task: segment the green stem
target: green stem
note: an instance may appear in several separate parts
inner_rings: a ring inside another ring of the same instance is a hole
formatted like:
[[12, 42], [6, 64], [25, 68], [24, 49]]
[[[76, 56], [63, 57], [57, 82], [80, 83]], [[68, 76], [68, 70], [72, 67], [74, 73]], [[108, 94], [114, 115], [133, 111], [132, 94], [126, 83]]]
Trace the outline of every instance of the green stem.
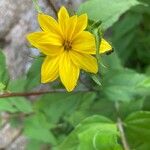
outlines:
[[125, 135], [123, 123], [121, 118], [119, 114], [120, 114], [120, 109], [119, 111], [120, 108], [118, 107], [120, 107], [118, 102], [116, 102], [115, 105], [117, 116], [117, 125], [120, 135], [121, 140], [124, 150], [130, 150], [130, 148]]
[[[101, 38], [100, 27], [98, 27], [93, 30], [91, 30], [95, 37], [96, 52], [96, 56], [98, 67], [99, 69], [100, 63], [100, 58], [99, 49], [101, 41]], [[93, 79], [96, 84], [97, 82], [97, 85], [101, 86], [101, 84], [100, 80], [97, 75], [92, 75], [92, 79]]]
[[95, 30], [94, 33], [95, 37], [96, 51], [96, 56], [98, 64], [99, 67], [100, 64], [100, 60], [99, 49], [101, 41], [101, 36], [99, 30], [100, 32], [99, 28]]

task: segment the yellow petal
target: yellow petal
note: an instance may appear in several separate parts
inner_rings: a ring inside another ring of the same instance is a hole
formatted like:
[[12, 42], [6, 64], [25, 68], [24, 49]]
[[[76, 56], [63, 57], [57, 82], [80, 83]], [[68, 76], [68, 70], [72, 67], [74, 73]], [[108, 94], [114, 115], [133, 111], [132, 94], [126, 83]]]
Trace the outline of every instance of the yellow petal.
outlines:
[[66, 35], [67, 33], [67, 28], [69, 16], [68, 12], [64, 6], [62, 6], [59, 11], [58, 14], [58, 21], [62, 31], [62, 33]]
[[41, 27], [43, 31], [48, 32], [59, 35], [61, 35], [61, 31], [58, 23], [55, 19], [50, 16], [43, 14], [38, 14], [38, 21], [40, 25], [40, 27]]
[[59, 67], [59, 56], [57, 57], [51, 57], [47, 56], [44, 61], [42, 65], [41, 72], [41, 82], [44, 83], [51, 82], [55, 80], [58, 76], [59, 69], [58, 65]]
[[49, 44], [58, 46], [62, 46], [62, 42], [63, 43], [59, 36], [58, 36], [55, 34], [50, 34], [47, 32], [33, 32], [35, 33], [31, 33], [27, 35], [27, 39], [32, 43], [30, 44], [34, 43], [32, 44], [40, 44], [38, 43], [43, 44]]
[[76, 65], [80, 68], [88, 72], [95, 73], [99, 72], [98, 71], [98, 66], [96, 58], [90, 55], [76, 52], [77, 51], [70, 51], [70, 54], [69, 52], [71, 59], [75, 65]]
[[107, 52], [112, 50], [112, 48], [110, 44], [104, 39], [102, 39], [101, 42], [99, 52], [100, 50], [100, 54]]
[[70, 92], [71, 91], [74, 89], [77, 83], [77, 81], [79, 77], [79, 68], [73, 64], [69, 56], [69, 52], [67, 52], [65, 51], [61, 57], [59, 64], [59, 72], [60, 78], [63, 84], [67, 90], [68, 91]]
[[73, 40], [72, 45], [72, 49], [79, 52], [89, 54], [94, 54], [96, 53], [95, 46], [95, 39], [93, 35], [89, 32], [88, 31], [84, 31], [80, 34]]
[[34, 33], [28, 34], [27, 37], [28, 41], [32, 44], [31, 45], [37, 48], [43, 53], [46, 55], [54, 56], [57, 55], [62, 52], [62, 45], [61, 40], [54, 35], [50, 35], [44, 32], [36, 32]]
[[74, 32], [73, 37], [74, 38], [84, 30], [86, 29], [88, 23], [88, 19], [87, 14], [84, 14], [80, 15], [77, 19], [77, 24]]
[[68, 19], [67, 28], [67, 34], [66, 39], [69, 41], [71, 41], [72, 38], [74, 33], [77, 22], [77, 15], [75, 15], [73, 16]]

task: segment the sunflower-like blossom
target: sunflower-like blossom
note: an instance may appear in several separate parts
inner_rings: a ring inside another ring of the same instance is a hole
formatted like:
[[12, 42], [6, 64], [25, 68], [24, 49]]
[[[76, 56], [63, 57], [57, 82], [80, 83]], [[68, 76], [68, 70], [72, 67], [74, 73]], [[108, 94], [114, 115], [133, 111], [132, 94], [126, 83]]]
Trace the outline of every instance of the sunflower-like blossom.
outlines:
[[[58, 21], [51, 17], [42, 13], [38, 14], [38, 21], [42, 30], [43, 31], [31, 33], [26, 36], [31, 45], [39, 49], [40, 52], [46, 55], [46, 56], [41, 68], [41, 83], [47, 83], [56, 80], [59, 76], [61, 81], [67, 90], [67, 91], [71, 91], [76, 87], [77, 81], [79, 77], [80, 71], [82, 69], [88, 72], [96, 74], [98, 71], [98, 66], [96, 58], [92, 55], [96, 53], [95, 43], [95, 39], [93, 35], [89, 32], [85, 30], [87, 26], [88, 22], [87, 14], [83, 14], [79, 16], [75, 15], [70, 17], [65, 7], [61, 7], [58, 13]], [[100, 47], [100, 53], [104, 53], [112, 49], [110, 45], [106, 40], [102, 39]]]

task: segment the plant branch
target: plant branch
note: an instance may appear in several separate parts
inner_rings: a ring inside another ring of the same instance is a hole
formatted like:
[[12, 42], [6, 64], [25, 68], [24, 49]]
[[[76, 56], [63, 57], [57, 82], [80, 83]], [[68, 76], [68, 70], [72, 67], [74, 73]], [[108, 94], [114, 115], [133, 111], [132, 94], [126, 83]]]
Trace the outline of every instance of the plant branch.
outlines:
[[[28, 92], [22, 92], [18, 93], [20, 92], [7, 93], [1, 94], [0, 97], [1, 98], [16, 97], [23, 97], [32, 96], [36, 96], [45, 94], [54, 93], [59, 93], [57, 92], [62, 93], [60, 92], [64, 93], [67, 91], [63, 89], [57, 89], [55, 90], [42, 91]], [[90, 90], [84, 89], [83, 89], [79, 91], [73, 91], [76, 92], [90, 92]]]
[[124, 130], [123, 123], [120, 117], [119, 112], [119, 104], [117, 101], [115, 104], [116, 112], [118, 117], [117, 118], [117, 123], [118, 129], [120, 133], [120, 136], [121, 140], [124, 150], [130, 150], [130, 148], [126, 138]]
[[126, 137], [124, 131], [123, 124], [121, 118], [118, 117], [117, 119], [117, 123], [120, 134], [121, 140], [124, 150], [130, 150]]
[[57, 10], [54, 4], [51, 0], [48, 0], [48, 2], [52, 9], [55, 14], [56, 18], [57, 16]]

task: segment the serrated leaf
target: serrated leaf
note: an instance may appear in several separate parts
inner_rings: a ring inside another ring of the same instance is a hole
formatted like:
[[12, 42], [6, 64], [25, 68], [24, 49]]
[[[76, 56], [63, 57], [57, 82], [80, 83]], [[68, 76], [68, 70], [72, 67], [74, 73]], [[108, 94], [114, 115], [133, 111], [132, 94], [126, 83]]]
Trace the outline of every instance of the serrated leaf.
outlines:
[[90, 105], [89, 103], [95, 99], [95, 93], [91, 92], [88, 93], [83, 93], [85, 94], [79, 93], [72, 93], [74, 94], [68, 93], [55, 93], [49, 94], [42, 96], [39, 100], [35, 105], [35, 108], [40, 111], [44, 112], [50, 122], [55, 123], [57, 123], [62, 116], [63, 119], [65, 115], [69, 116], [74, 113], [75, 110], [80, 108], [82, 110], [88, 109], [86, 108], [91, 106]]
[[110, 150], [116, 150], [116, 147], [120, 147], [117, 142], [117, 138], [118, 134], [116, 124], [115, 124], [110, 120], [109, 119], [102, 116], [95, 115], [87, 118], [84, 120], [78, 125], [77, 125], [75, 129], [67, 138], [58, 148], [58, 150], [77, 150], [75, 149], [82, 150], [93, 150], [97, 149]]

